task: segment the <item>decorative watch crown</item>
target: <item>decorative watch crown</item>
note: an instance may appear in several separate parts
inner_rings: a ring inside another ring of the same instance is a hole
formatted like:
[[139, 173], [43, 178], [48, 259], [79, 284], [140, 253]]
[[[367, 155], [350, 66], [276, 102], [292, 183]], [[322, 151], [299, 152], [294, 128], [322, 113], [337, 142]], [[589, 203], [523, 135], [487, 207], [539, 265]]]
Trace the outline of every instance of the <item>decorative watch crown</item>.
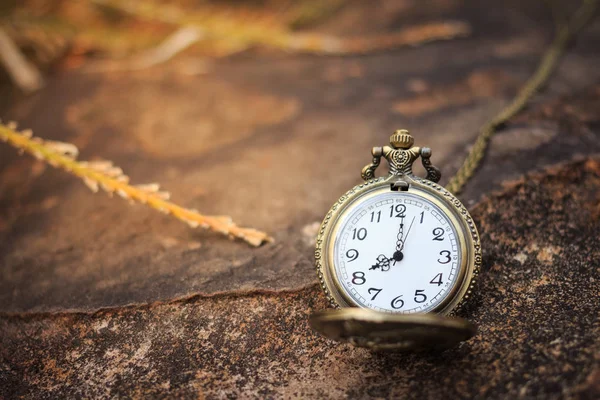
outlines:
[[403, 130], [396, 130], [390, 137], [390, 143], [394, 148], [398, 149], [407, 149], [411, 147], [414, 143], [414, 138], [410, 134], [408, 130], [401, 129]]
[[431, 154], [431, 149], [424, 147], [412, 147], [414, 143], [414, 139], [407, 130], [401, 129], [394, 132], [390, 138], [390, 146], [373, 147], [371, 151], [373, 158], [372, 162], [364, 167], [361, 172], [361, 176], [366, 182], [375, 178], [375, 170], [379, 166], [382, 157], [388, 161], [390, 169], [388, 173], [392, 176], [396, 175], [400, 176], [404, 175], [413, 176], [412, 166], [415, 160], [420, 157], [424, 168], [427, 172], [425, 179], [435, 182], [439, 181], [441, 177], [441, 173], [436, 167], [432, 165], [430, 160]]

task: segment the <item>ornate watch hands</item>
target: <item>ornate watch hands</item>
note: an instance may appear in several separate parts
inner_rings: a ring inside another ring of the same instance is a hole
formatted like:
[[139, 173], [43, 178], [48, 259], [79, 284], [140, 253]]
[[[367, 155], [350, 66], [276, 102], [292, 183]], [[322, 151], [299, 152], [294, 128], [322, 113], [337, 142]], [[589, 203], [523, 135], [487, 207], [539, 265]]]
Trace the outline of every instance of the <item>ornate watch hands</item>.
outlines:
[[396, 260], [396, 254], [400, 252], [400, 255], [404, 245], [404, 220], [405, 216], [403, 215], [402, 214], [398, 233], [397, 235], [396, 250], [394, 254], [394, 260]]
[[[397, 239], [396, 248], [394, 254], [392, 258], [394, 262], [394, 266], [398, 262], [402, 260], [404, 257], [403, 253], [404, 245], [406, 237], [404, 235], [404, 220], [405, 216], [403, 214], [401, 217], [401, 221], [398, 234], [397, 235]], [[412, 222], [407, 233], [407, 236], [410, 231], [411, 226], [412, 228]], [[414, 223], [414, 217], [413, 220]]]
[[379, 269], [382, 271], [387, 271], [398, 262], [403, 260], [404, 256], [403, 252], [405, 243], [411, 230], [415, 220], [414, 216], [409, 227], [405, 236], [404, 233], [404, 217], [400, 217], [402, 218], [400, 225], [399, 230], [397, 237], [396, 249], [393, 256], [389, 258], [382, 254], [377, 257], [377, 262], [368, 269], [372, 270]]
[[409, 235], [415, 220], [415, 217], [413, 217], [413, 218], [410, 225], [405, 237], [404, 238], [402, 242], [402, 246], [400, 250], [402, 250], [404, 249], [404, 245]]
[[[405, 244], [414, 222], [415, 218], [414, 216], [412, 220], [406, 235], [403, 237], [401, 236], [399, 231], [399, 235], [397, 243], [396, 250], [393, 256], [394, 264], [395, 266], [396, 262], [400, 262], [404, 257], [404, 256], [403, 252]], [[402, 217], [401, 229], [401, 233], [403, 231], [404, 217]]]
[[404, 220], [405, 216], [401, 216], [401, 220], [397, 236], [396, 249], [392, 257], [390, 258], [381, 253], [377, 258], [377, 262], [368, 269], [372, 270], [379, 269], [382, 271], [387, 271], [391, 268], [391, 263], [393, 260], [393, 265], [402, 260], [404, 256], [402, 252], [404, 245], [405, 240], [414, 222], [414, 217], [405, 237], [404, 235]]
[[[404, 244], [405, 244], [413, 224], [415, 223], [415, 218], [414, 216], [411, 222], [410, 220], [410, 226], [408, 227], [408, 231], [406, 232], [406, 236], [402, 237], [403, 238], [398, 237], [398, 241], [396, 244], [396, 251], [394, 254], [394, 264], [395, 266], [397, 261], [401, 261], [404, 257]], [[402, 225], [404, 225], [404, 217], [402, 217]], [[402, 230], [404, 230], [403, 227]]]
[[393, 259], [394, 258], [390, 259], [385, 256], [386, 255], [380, 254], [377, 258], [377, 263], [370, 267], [369, 269], [371, 270], [380, 269], [383, 271], [388, 271], [390, 268], [390, 263]]

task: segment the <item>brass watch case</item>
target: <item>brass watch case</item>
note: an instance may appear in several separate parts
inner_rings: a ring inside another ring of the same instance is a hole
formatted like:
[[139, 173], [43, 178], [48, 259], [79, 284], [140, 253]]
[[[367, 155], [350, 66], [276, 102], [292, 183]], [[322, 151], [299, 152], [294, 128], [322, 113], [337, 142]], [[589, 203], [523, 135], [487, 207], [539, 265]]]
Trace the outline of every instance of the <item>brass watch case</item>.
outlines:
[[476, 278], [479, 273], [482, 259], [481, 252], [480, 238], [472, 218], [465, 207], [455, 196], [439, 185], [427, 179], [420, 178], [413, 175], [389, 175], [391, 176], [372, 179], [356, 186], [339, 198], [326, 215], [320, 229], [316, 240], [315, 263], [320, 283], [332, 306], [336, 308], [359, 307], [345, 292], [337, 276], [334, 264], [334, 243], [339, 231], [341, 222], [353, 203], [382, 193], [391, 191], [394, 184], [400, 181], [408, 184], [407, 192], [422, 196], [437, 206], [448, 215], [457, 230], [457, 237], [460, 244], [462, 256], [457, 280], [449, 295], [430, 312], [445, 315], [454, 315], [468, 300], [472, 293]]
[[476, 332], [476, 326], [469, 321], [459, 318], [452, 318], [435, 314], [390, 314], [372, 311], [364, 308], [349, 307], [342, 309], [333, 309], [316, 312], [310, 316], [310, 323], [313, 328], [329, 339], [341, 342], [347, 342], [355, 346], [368, 348], [375, 351], [438, 351], [447, 349], [472, 337]]
[[[312, 328], [329, 338], [376, 350], [415, 351], [443, 349], [468, 339], [476, 333], [475, 325], [466, 320], [454, 317], [471, 296], [482, 262], [480, 239], [475, 224], [464, 205], [450, 192], [437, 184], [441, 177], [441, 171], [431, 163], [432, 150], [426, 147], [413, 147], [414, 139], [407, 130], [397, 130], [390, 138], [390, 146], [372, 147], [372, 162], [362, 169], [361, 176], [365, 182], [356, 186], [339, 198], [326, 215], [316, 238], [315, 263], [321, 286], [334, 309], [311, 314], [310, 321]], [[339, 233], [341, 222], [356, 202], [391, 191], [405, 191], [428, 200], [448, 216], [456, 230], [456, 234], [461, 250], [461, 261], [456, 282], [441, 302], [431, 311], [413, 314], [382, 312], [359, 306], [344, 290], [334, 265], [334, 251], [335, 239]], [[381, 161], [384, 157], [389, 163], [389, 173], [387, 177], [375, 178], [375, 172]], [[417, 177], [412, 170], [413, 164], [419, 157], [427, 174], [425, 178]]]

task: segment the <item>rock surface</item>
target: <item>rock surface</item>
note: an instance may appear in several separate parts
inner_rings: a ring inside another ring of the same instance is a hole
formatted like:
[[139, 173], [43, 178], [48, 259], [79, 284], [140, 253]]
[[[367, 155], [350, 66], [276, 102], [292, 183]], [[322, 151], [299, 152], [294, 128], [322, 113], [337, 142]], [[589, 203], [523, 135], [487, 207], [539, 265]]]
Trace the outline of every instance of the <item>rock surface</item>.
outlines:
[[[364, 28], [372, 33], [386, 29], [390, 31], [433, 21], [458, 20], [469, 23], [474, 31], [470, 37], [366, 56], [324, 57], [270, 53], [221, 60], [207, 75], [191, 76], [179, 72], [177, 60], [159, 67], [133, 72], [87, 73], [76, 70], [58, 71], [39, 95], [16, 102], [3, 116], [47, 139], [72, 142], [81, 149], [80, 159], [110, 159], [123, 168], [135, 183], [160, 182], [176, 202], [210, 215], [231, 215], [237, 223], [265, 230], [275, 237], [276, 243], [256, 249], [209, 232], [194, 230], [155, 211], [91, 193], [79, 180], [27, 158], [19, 158], [13, 148], [0, 146], [0, 312], [91, 311], [99, 308], [168, 300], [176, 297], [260, 288], [268, 290], [295, 289], [315, 282], [312, 264], [314, 227], [339, 195], [359, 182], [360, 169], [370, 161], [370, 147], [385, 144], [394, 128], [410, 128], [419, 145], [433, 148], [433, 162], [444, 172], [443, 183], [459, 167], [481, 124], [502, 108], [535, 67], [542, 50], [551, 37], [551, 19], [545, 6], [514, 1], [516, 8], [500, 7], [492, 15], [478, 2], [440, 1], [436, 9], [426, 9], [418, 1], [393, 10], [375, 8], [373, 18]], [[468, 206], [505, 179], [582, 154], [600, 151], [597, 124], [600, 72], [599, 36], [597, 24], [586, 32], [563, 61], [549, 88], [530, 109], [495, 138], [487, 162], [462, 197]], [[348, 36], [360, 9], [350, 7], [330, 22], [329, 32]]]
[[481, 229], [485, 262], [474, 301], [464, 315], [480, 327], [477, 336], [444, 353], [412, 355], [379, 354], [331, 342], [310, 331], [307, 315], [328, 305], [317, 285], [293, 291], [275, 293], [262, 291], [189, 297], [171, 302], [104, 310], [93, 313], [49, 314], [44, 313], [1, 318], [0, 357], [0, 395], [35, 398], [78, 397], [158, 397], [166, 394], [186, 398], [285, 397], [344, 398], [596, 398], [600, 396], [598, 355], [600, 351], [598, 291], [600, 276], [598, 239], [600, 232], [600, 159], [587, 159], [524, 178], [476, 206], [472, 212]]
[[191, 76], [182, 73], [178, 60], [140, 72], [86, 73], [80, 70], [58, 69], [38, 95], [15, 101], [1, 115], [45, 138], [72, 142], [81, 149], [80, 159], [111, 159], [137, 183], [160, 182], [179, 204], [210, 214], [229, 214], [238, 223], [268, 231], [277, 241], [256, 249], [209, 232], [195, 230], [147, 208], [89, 192], [78, 180], [0, 145], [0, 398], [129, 397], [179, 396], [186, 398], [270, 397], [375, 398], [600, 398], [599, 248], [600, 226], [600, 159], [592, 155], [600, 152], [600, 22], [591, 26], [570, 50], [547, 89], [494, 137], [485, 163], [461, 196], [478, 222], [484, 248], [484, 265], [476, 297], [464, 316], [479, 324], [479, 333], [471, 340], [442, 354], [384, 355], [329, 342], [309, 330], [308, 314], [327, 307], [312, 266], [314, 234], [323, 216], [337, 197], [358, 182], [361, 168], [370, 161], [370, 147], [384, 144], [394, 128], [410, 128], [419, 145], [433, 148], [432, 160], [444, 173], [443, 184], [459, 167], [480, 126], [505, 105], [533, 70], [552, 33], [551, 16], [543, 3], [512, 1], [492, 12], [480, 1], [435, 0], [436, 8], [417, 1], [401, 1], [394, 7], [367, 7], [354, 2], [324, 28], [328, 33], [348, 35], [398, 30], [405, 26], [451, 19], [470, 23], [473, 33], [467, 38], [362, 56], [324, 57], [253, 51], [218, 61], [207, 75]]

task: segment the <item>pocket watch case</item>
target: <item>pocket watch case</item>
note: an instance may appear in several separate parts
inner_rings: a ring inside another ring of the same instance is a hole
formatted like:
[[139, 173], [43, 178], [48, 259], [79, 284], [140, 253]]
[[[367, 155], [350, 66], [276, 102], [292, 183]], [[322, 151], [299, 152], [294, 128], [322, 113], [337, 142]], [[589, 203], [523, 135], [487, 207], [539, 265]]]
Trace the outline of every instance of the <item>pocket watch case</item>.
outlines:
[[[407, 130], [398, 130], [390, 138], [390, 146], [374, 147], [372, 163], [364, 167], [361, 175], [365, 182], [356, 186], [340, 197], [325, 216], [316, 239], [315, 264], [323, 290], [334, 309], [315, 312], [309, 319], [313, 329], [330, 339], [376, 350], [417, 351], [446, 349], [470, 338], [476, 333], [475, 325], [454, 315], [470, 297], [481, 265], [481, 244], [475, 224], [464, 205], [451, 193], [437, 184], [442, 174], [430, 161], [431, 152], [429, 148], [412, 147], [414, 140]], [[374, 173], [382, 157], [386, 158], [390, 167], [388, 176], [376, 178]], [[420, 157], [428, 176], [421, 178], [412, 173], [412, 165]], [[417, 286], [405, 286], [416, 279], [420, 282]], [[388, 242], [396, 242], [396, 247], [392, 250]], [[411, 231], [415, 220], [420, 227]], [[404, 209], [396, 215], [395, 207]], [[431, 221], [428, 226], [424, 216]]]

